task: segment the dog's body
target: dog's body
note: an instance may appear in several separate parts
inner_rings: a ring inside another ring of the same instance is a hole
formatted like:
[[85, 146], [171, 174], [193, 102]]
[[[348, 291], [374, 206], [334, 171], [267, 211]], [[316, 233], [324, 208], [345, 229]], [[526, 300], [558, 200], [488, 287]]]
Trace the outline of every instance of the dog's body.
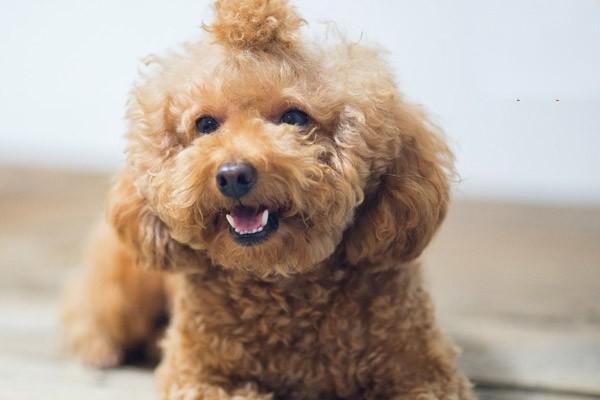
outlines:
[[[154, 60], [159, 68], [134, 88], [128, 114], [130, 121], [128, 160], [109, 198], [109, 225], [102, 225], [94, 241], [86, 274], [69, 292], [65, 316], [69, 344], [89, 363], [105, 367], [123, 362], [126, 349], [155, 340], [156, 319], [168, 308], [172, 318], [163, 343], [164, 353], [158, 372], [159, 389], [163, 400], [227, 399], [473, 399], [469, 383], [455, 368], [456, 352], [436, 328], [430, 299], [423, 289], [418, 264], [414, 263], [445, 216], [452, 157], [442, 139], [427, 123], [418, 110], [403, 101], [377, 51], [347, 42], [325, 49], [304, 45], [296, 35], [302, 21], [283, 0], [216, 1], [217, 21], [208, 28], [210, 39], [186, 46], [184, 53]], [[174, 272], [168, 275], [142, 269], [138, 266]]]

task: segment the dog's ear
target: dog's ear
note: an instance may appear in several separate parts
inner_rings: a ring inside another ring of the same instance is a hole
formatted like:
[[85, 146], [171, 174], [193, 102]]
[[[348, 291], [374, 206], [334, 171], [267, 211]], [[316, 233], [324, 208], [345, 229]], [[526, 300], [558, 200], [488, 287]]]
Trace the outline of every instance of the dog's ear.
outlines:
[[107, 214], [109, 222], [116, 231], [121, 240], [136, 256], [137, 262], [144, 268], [180, 271], [190, 269], [197, 270], [209, 264], [206, 255], [172, 239], [166, 224], [157, 217], [149, 207], [146, 201], [137, 191], [129, 175], [125, 172], [121, 172], [118, 177], [109, 195]]
[[[400, 102], [394, 105], [395, 110], [389, 113], [391, 122], [374, 129], [390, 131], [378, 133], [388, 140], [393, 151], [383, 171], [373, 184], [373, 189], [365, 193], [365, 199], [357, 211], [355, 221], [345, 234], [344, 242], [346, 258], [352, 264], [365, 263], [380, 263], [390, 260], [405, 262], [412, 260], [419, 256], [430, 240], [446, 214], [449, 197], [449, 180], [453, 172], [453, 157], [442, 137], [417, 108]], [[377, 159], [381, 161], [382, 156], [376, 155]]]

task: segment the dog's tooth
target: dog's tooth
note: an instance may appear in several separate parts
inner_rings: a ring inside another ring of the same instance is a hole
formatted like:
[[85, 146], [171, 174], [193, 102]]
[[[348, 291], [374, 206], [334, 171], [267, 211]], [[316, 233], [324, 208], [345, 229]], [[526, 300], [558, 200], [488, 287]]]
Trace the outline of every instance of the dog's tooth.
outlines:
[[263, 212], [262, 217], [262, 226], [265, 226], [267, 224], [269, 215], [269, 212], [266, 208]]
[[230, 214], [226, 214], [226, 218], [228, 222], [231, 226], [232, 227], [235, 229], [236, 228], [235, 226], [234, 219]]

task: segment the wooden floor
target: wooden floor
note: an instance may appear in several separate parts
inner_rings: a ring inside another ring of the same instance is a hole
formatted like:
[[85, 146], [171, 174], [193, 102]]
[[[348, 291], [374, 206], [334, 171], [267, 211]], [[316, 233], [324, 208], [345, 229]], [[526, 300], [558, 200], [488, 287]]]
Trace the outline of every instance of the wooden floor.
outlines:
[[[482, 399], [571, 399], [600, 398], [600, 209], [545, 207], [474, 201], [461, 201], [455, 203], [443, 228], [424, 258], [429, 283], [437, 303], [439, 317], [446, 330], [464, 348], [461, 363], [468, 375], [476, 382]], [[37, 399], [109, 399], [114, 400], [155, 399], [151, 370], [128, 368], [105, 372], [84, 369], [62, 352], [57, 321], [58, 294], [68, 275], [78, 268], [81, 244], [91, 223], [99, 217], [109, 179], [105, 176], [2, 167], [0, 171], [0, 399], [30, 400]]]

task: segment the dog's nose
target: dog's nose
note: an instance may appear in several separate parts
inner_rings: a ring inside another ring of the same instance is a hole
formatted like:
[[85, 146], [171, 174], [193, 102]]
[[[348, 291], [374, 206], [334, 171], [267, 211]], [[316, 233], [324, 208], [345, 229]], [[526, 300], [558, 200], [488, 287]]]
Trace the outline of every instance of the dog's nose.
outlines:
[[239, 199], [248, 193], [257, 181], [257, 172], [253, 165], [246, 162], [234, 162], [230, 163], [225, 163], [218, 168], [216, 176], [216, 183], [218, 188], [222, 194], [228, 197]]

